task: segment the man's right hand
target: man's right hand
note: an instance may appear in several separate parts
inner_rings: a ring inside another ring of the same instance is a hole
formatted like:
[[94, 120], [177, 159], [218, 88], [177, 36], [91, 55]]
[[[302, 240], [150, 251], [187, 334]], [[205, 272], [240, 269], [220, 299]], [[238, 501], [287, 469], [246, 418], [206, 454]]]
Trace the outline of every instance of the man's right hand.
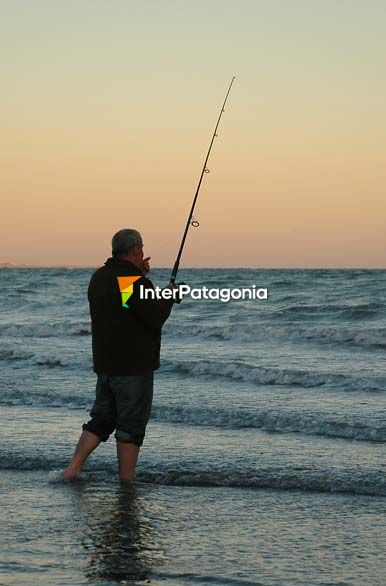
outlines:
[[173, 283], [169, 283], [168, 285], [163, 288], [163, 290], [173, 290], [178, 289], [178, 286]]
[[[179, 289], [181, 285], [185, 285], [187, 283], [182, 282], [177, 285], [175, 284], [169, 283], [168, 287], [165, 287], [173, 290], [179, 290]], [[173, 299], [175, 303], [180, 304], [182, 300], [178, 292]]]

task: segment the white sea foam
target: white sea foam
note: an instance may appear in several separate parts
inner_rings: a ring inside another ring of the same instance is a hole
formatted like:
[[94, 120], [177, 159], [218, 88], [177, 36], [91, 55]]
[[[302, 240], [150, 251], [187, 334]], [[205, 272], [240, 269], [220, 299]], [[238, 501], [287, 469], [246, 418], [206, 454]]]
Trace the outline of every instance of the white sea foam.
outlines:
[[64, 482], [63, 475], [64, 469], [59, 469], [57, 470], [51, 470], [48, 475], [48, 482], [51, 483], [60, 483]]
[[78, 476], [71, 479], [64, 479], [63, 476], [64, 469], [59, 469], [55, 470], [51, 470], [48, 475], [48, 482], [53, 484], [64, 483], [74, 482], [78, 481], [85, 480], [86, 477], [82, 474]]

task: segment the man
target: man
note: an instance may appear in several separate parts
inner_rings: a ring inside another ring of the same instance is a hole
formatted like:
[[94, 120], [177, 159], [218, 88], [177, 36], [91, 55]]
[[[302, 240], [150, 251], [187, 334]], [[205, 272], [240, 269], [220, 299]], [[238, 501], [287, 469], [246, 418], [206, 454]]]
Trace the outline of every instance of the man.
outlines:
[[73, 457], [69, 465], [63, 473], [63, 479], [70, 480], [78, 477], [87, 458], [101, 441], [105, 442], [115, 429], [120, 481], [132, 481], [135, 477], [135, 468], [151, 410], [153, 391], [153, 371], [159, 368], [161, 328], [170, 314], [173, 300], [140, 299], [140, 284], [147, 288], [155, 288], [145, 276], [150, 269], [149, 264], [150, 257], [144, 258], [142, 237], [138, 231], [131, 229], [123, 229], [116, 233], [112, 240], [112, 256], [92, 276], [88, 290], [88, 296], [92, 325], [92, 343], [94, 370], [97, 374], [96, 397], [90, 414], [91, 420], [85, 424]]

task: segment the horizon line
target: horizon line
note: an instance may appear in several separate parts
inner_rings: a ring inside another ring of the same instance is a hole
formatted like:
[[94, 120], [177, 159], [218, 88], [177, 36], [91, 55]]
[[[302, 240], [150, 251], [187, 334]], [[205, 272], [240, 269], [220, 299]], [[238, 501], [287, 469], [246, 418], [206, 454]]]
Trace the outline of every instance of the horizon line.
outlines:
[[[312, 267], [292, 266], [284, 266], [286, 267], [275, 266], [194, 266], [181, 267], [180, 270], [209, 270], [213, 269], [218, 270], [236, 269], [249, 270], [386, 270], [386, 266], [371, 267], [361, 266], [343, 266], [339, 267], [317, 266]], [[4, 263], [0, 263], [0, 269], [66, 269], [73, 270], [96, 269], [104, 265], [36, 265]], [[152, 267], [149, 272], [153, 270], [171, 270], [171, 267], [159, 266], [155, 267]]]

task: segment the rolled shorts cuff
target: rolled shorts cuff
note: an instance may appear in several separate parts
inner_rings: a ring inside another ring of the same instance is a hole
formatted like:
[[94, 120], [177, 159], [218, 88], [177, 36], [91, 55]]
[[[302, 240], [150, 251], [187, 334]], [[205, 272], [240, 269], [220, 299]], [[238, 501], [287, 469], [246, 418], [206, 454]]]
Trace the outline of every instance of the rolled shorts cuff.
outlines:
[[117, 429], [115, 435], [115, 440], [124, 443], [131, 443], [136, 445], [139, 447], [143, 446], [142, 445], [144, 440], [145, 434], [139, 434], [127, 432], [119, 429]]
[[114, 427], [111, 428], [99, 423], [94, 420], [91, 420], [87, 423], [83, 424], [82, 429], [90, 432], [97, 436], [102, 442], [106, 442], [114, 429]]

